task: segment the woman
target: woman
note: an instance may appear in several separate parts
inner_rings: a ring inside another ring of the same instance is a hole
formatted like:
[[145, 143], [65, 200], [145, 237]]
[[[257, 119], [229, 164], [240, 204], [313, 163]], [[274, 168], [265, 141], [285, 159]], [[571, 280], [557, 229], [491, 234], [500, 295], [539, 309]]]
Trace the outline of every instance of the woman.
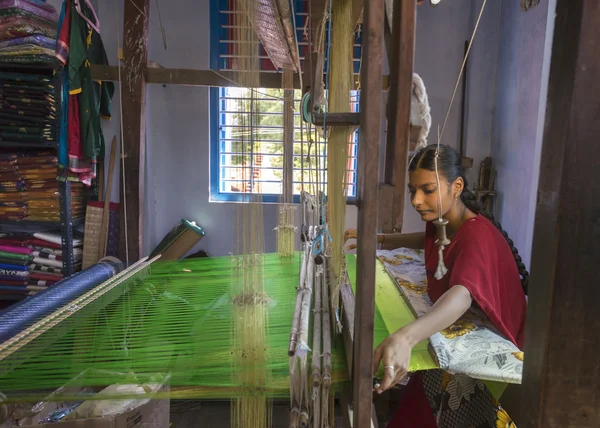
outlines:
[[[407, 373], [412, 348], [419, 342], [452, 325], [474, 304], [484, 312], [500, 333], [521, 349], [523, 345], [526, 305], [525, 295], [528, 279], [528, 274], [513, 243], [492, 215], [483, 210], [472, 192], [468, 190], [460, 153], [447, 146], [440, 146], [438, 160], [440, 187], [437, 186], [435, 167], [436, 146], [428, 146], [416, 154], [409, 164], [409, 188], [412, 205], [426, 224], [425, 233], [378, 235], [378, 241], [387, 249], [402, 247], [425, 250], [425, 261], [427, 277], [427, 291], [434, 305], [430, 312], [390, 335], [376, 349], [374, 355], [374, 373], [381, 363], [385, 368], [385, 375], [376, 392], [381, 393], [398, 383]], [[441, 197], [443, 218], [447, 220], [447, 235], [451, 242], [443, 252], [443, 260], [448, 272], [439, 280], [434, 277], [439, 260], [436, 242], [436, 229], [432, 222], [439, 217], [439, 197]], [[423, 391], [422, 386], [413, 384], [419, 380], [417, 376], [411, 382], [413, 391]], [[404, 427], [411, 427], [405, 414], [401, 415], [397, 417], [403, 420]], [[409, 411], [414, 416], [414, 409], [419, 407], [418, 403], [412, 402]], [[415, 426], [429, 426], [426, 421], [414, 421]], [[474, 426], [489, 426], [475, 421]], [[351, 231], [346, 238], [356, 237]]]

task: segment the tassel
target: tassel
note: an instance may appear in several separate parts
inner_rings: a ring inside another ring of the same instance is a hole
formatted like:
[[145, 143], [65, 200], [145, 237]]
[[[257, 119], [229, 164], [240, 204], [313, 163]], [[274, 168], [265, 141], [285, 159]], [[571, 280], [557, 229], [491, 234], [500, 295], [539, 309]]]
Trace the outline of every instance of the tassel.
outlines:
[[443, 251], [448, 244], [450, 244], [450, 240], [447, 238], [446, 231], [446, 225], [448, 224], [448, 220], [442, 218], [436, 220], [433, 222], [436, 227], [436, 232], [437, 238], [436, 244], [438, 247], [438, 266], [434, 276], [437, 280], [441, 280], [445, 275], [447, 273], [447, 269], [444, 263], [443, 258]]
[[445, 247], [444, 245], [439, 245], [438, 248], [438, 258], [439, 256], [438, 265], [435, 274], [435, 279], [440, 280], [444, 277], [447, 272], [447, 269], [444, 263], [443, 258], [443, 251]]

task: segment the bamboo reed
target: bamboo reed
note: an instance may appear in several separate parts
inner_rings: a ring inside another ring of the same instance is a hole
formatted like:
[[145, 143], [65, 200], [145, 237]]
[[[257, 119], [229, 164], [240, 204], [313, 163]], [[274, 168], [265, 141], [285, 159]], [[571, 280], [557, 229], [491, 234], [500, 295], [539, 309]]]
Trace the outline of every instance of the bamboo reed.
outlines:
[[313, 426], [320, 427], [321, 407], [321, 396], [320, 392], [321, 386], [321, 349], [322, 331], [321, 316], [322, 306], [321, 302], [322, 284], [322, 267], [318, 267], [316, 275], [314, 298], [314, 311], [313, 334], [312, 376], [312, 386], [313, 390], [312, 397], [313, 419]]
[[[339, 308], [339, 287], [342, 274], [343, 246], [343, 236], [345, 224], [346, 192], [349, 138], [354, 128], [336, 126], [331, 129], [327, 145], [327, 220], [332, 241], [331, 266], [333, 276], [330, 280], [330, 288], [331, 304], [334, 309]], [[350, 111], [350, 91], [352, 87], [352, 81], [353, 67], [352, 67], [354, 27], [352, 20], [352, 0], [334, 0], [332, 4], [332, 30], [331, 45], [336, 47], [331, 52], [330, 77], [328, 111], [338, 113]]]
[[[322, 328], [323, 342], [323, 358], [322, 381], [322, 427], [327, 427], [329, 422], [329, 395], [331, 387], [332, 377], [332, 359], [331, 336], [331, 329], [328, 304], [323, 304]], [[322, 302], [329, 302], [329, 289], [325, 285], [322, 289]], [[327, 259], [324, 268], [325, 273], [327, 270]]]
[[310, 350], [308, 343], [308, 337], [310, 316], [310, 312], [314, 281], [314, 256], [312, 255], [312, 251], [309, 251], [309, 258], [307, 268], [306, 286], [303, 290], [303, 294], [300, 318], [300, 325], [298, 345], [296, 349], [296, 356], [304, 359]]
[[302, 428], [306, 428], [308, 427], [310, 422], [310, 418], [308, 408], [309, 407], [303, 406], [299, 418], [299, 427]]
[[290, 341], [288, 350], [288, 354], [291, 358], [295, 354], [299, 331], [299, 326], [303, 294], [302, 292], [305, 286], [304, 281], [305, 283], [307, 265], [309, 256], [309, 248], [307, 245], [303, 253], [300, 275], [300, 280], [297, 289], [296, 304], [292, 321], [292, 326], [290, 336]]

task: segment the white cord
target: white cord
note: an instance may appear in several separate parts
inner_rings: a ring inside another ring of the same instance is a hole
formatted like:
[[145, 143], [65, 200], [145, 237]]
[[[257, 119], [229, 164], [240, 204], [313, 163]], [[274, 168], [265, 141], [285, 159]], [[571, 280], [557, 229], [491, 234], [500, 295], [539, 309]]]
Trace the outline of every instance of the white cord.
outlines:
[[[438, 166], [438, 161], [440, 150], [440, 144], [442, 135], [446, 125], [453, 102], [461, 79], [463, 75], [464, 70], [473, 42], [475, 36], [477, 32], [481, 18], [487, 2], [487, 0], [483, 0], [483, 3], [479, 15], [464, 58], [462, 64], [454, 89], [445, 117], [441, 131], [438, 125], [438, 137], [434, 160], [438, 198], [438, 221], [440, 224], [435, 226], [445, 229], [447, 221], [442, 218], [442, 202], [440, 188], [440, 182]], [[443, 258], [443, 252], [446, 245], [438, 240], [437, 244], [438, 246], [438, 266], [434, 277], [439, 280], [443, 278], [447, 271]], [[446, 237], [445, 241], [448, 242]]]
[[467, 60], [473, 43], [474, 38], [477, 32], [481, 18], [487, 2], [487, 0], [483, 0], [483, 3], [479, 15], [464, 58], [462, 64], [454, 89], [449, 105], [447, 109], [443, 125], [440, 131], [438, 126], [438, 138], [435, 159], [435, 170], [438, 189], [439, 215], [440, 221], [442, 218], [441, 196], [439, 193], [439, 176], [437, 159], [439, 154], [440, 143], [449, 115], [459, 84], [462, 77]]
[[116, 6], [115, 10], [116, 14], [116, 23], [117, 51], [118, 73], [119, 95], [120, 123], [120, 132], [121, 140], [120, 144], [121, 158], [121, 169], [123, 193], [123, 202], [122, 200], [124, 211], [124, 218], [125, 226], [124, 224], [125, 250], [125, 255], [126, 265], [129, 266], [129, 250], [128, 239], [127, 214], [126, 191], [125, 166], [124, 138], [123, 123], [123, 107], [122, 98], [123, 85], [121, 77], [122, 64], [121, 59], [119, 54], [120, 50], [119, 13], [119, 0], [115, 0]]
[[460, 81], [462, 77], [473, 42], [475, 36], [477, 32], [480, 22], [481, 18], [487, 2], [487, 0], [483, 0], [482, 8], [481, 9], [473, 32], [464, 58], [461, 67], [454, 89], [445, 117], [441, 131], [438, 137], [438, 150], [439, 148], [439, 141], [444, 132], [452, 105], [457, 92]]

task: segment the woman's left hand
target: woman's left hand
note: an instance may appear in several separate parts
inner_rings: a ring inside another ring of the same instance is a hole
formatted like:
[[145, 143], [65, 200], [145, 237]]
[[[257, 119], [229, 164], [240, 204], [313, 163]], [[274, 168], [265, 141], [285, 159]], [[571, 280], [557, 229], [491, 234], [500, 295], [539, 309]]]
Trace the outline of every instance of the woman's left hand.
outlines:
[[381, 362], [384, 367], [384, 377], [376, 391], [380, 394], [397, 384], [407, 375], [410, 362], [411, 353], [413, 346], [406, 335], [401, 329], [386, 338], [376, 349], [374, 353], [374, 373], [376, 373]]

